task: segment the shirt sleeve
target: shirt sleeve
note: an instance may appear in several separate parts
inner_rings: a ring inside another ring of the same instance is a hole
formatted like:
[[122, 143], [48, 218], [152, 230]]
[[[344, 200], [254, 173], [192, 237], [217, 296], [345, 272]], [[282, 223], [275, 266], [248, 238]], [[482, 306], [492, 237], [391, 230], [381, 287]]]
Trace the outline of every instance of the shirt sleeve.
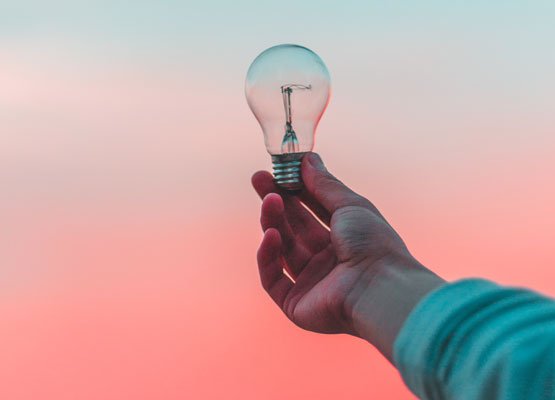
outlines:
[[394, 349], [394, 361], [408, 387], [421, 399], [460, 399], [471, 400], [524, 399], [528, 400], [545, 399], [555, 399], [555, 301], [528, 290], [517, 288], [502, 287], [488, 281], [476, 279], [468, 279], [441, 286], [429, 294], [415, 307], [404, 324], [395, 342]]

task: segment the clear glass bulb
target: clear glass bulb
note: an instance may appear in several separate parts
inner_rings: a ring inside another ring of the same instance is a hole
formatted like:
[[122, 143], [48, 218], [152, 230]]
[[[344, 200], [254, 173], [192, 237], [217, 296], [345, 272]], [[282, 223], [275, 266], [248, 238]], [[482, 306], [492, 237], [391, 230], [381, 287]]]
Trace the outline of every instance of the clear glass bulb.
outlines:
[[319, 56], [312, 51], [302, 46], [290, 44], [282, 44], [263, 51], [251, 64], [246, 77], [245, 91], [248, 104], [260, 124], [264, 134], [266, 148], [272, 157], [275, 181], [280, 186], [286, 189], [295, 190], [302, 188], [300, 168], [302, 158], [305, 153], [313, 149], [316, 128], [328, 104], [330, 93], [330, 75], [325, 65]]

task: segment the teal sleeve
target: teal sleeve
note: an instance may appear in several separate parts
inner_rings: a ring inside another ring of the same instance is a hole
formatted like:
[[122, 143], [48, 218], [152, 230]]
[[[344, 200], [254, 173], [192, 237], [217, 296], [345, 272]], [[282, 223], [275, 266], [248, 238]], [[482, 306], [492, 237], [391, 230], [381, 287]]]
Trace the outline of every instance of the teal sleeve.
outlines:
[[394, 361], [408, 387], [421, 399], [455, 399], [474, 400], [521, 399], [532, 400], [555, 399], [555, 301], [528, 290], [517, 288], [505, 288], [488, 281], [476, 279], [468, 279], [444, 285], [427, 295], [413, 310], [404, 324], [395, 342], [394, 349]]

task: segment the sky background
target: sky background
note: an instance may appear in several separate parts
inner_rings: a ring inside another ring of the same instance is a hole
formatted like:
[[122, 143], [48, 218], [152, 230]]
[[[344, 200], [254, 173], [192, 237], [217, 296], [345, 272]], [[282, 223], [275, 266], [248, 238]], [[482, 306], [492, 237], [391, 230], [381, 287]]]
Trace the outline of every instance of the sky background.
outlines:
[[555, 235], [555, 1], [280, 1], [0, 1], [0, 398], [5, 399], [333, 399], [412, 399], [395, 370], [366, 342], [342, 335], [326, 336], [300, 330], [285, 318], [261, 289], [254, 256], [260, 239], [259, 201], [249, 185], [252, 172], [271, 167], [260, 129], [244, 99], [244, 76], [254, 56], [278, 43], [298, 43], [318, 52], [332, 75], [332, 100], [320, 124], [315, 147], [335, 175], [374, 202], [406, 241], [416, 258], [448, 280], [477, 275], [555, 295], [555, 258], [552, 240]]

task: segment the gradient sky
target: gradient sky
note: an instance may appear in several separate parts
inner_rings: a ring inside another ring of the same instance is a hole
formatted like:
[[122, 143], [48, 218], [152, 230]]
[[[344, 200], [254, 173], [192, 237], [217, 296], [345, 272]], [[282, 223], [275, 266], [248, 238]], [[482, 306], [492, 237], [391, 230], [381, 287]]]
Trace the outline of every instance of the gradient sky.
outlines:
[[260, 288], [254, 256], [261, 234], [258, 225], [259, 201], [250, 187], [250, 174], [271, 165], [259, 127], [245, 102], [243, 88], [247, 67], [259, 52], [277, 43], [297, 43], [315, 50], [326, 63], [332, 77], [333, 98], [319, 128], [316, 147], [333, 173], [371, 199], [403, 237], [416, 258], [447, 279], [477, 276], [530, 287], [554, 296], [555, 177], [555, 3], [551, 1], [343, 1], [264, 2], [256, 1], [0, 1], [0, 338], [0, 399], [232, 399], [371, 398], [412, 399], [394, 369], [367, 343], [345, 336], [327, 336], [301, 331], [284, 318]]

